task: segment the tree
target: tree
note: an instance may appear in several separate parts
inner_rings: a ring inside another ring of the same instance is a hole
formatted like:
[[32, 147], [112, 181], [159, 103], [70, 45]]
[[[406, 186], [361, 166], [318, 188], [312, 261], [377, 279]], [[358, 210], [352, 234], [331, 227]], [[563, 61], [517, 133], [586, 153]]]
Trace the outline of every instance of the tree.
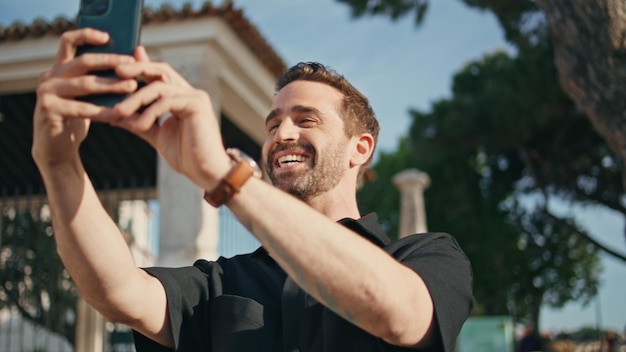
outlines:
[[75, 336], [76, 306], [78, 293], [67, 272], [64, 268], [57, 254], [50, 219], [45, 213], [45, 208], [35, 210], [10, 207], [4, 209], [0, 221], [0, 309], [17, 310], [22, 317], [53, 332], [65, 337], [70, 344], [74, 344]]
[[[597, 131], [604, 137], [613, 152], [618, 158], [623, 175], [622, 182], [626, 189], [626, 99], [626, 57], [626, 2], [619, 0], [594, 0], [576, 1], [530, 0], [461, 0], [469, 6], [490, 10], [495, 14], [505, 32], [507, 40], [522, 50], [536, 40], [542, 40], [548, 36], [547, 25], [551, 33], [551, 39], [555, 48], [554, 59], [559, 70], [561, 86], [570, 97], [592, 122]], [[354, 17], [366, 15], [385, 15], [394, 20], [414, 10], [417, 25], [421, 23], [428, 7], [428, 0], [335, 0], [350, 5]]]
[[[402, 140], [396, 153], [383, 154], [374, 167], [379, 176], [375, 182], [365, 185], [359, 196], [363, 211], [377, 210], [386, 221], [396, 223], [398, 196], [389, 183], [390, 176], [408, 167], [416, 167], [428, 173], [434, 181], [425, 194], [429, 226], [431, 230], [454, 233], [474, 266], [477, 313], [490, 315], [507, 314], [532, 321], [538, 325], [541, 304], [559, 307], [572, 300], [587, 301], [596, 294], [600, 269], [595, 247], [585, 240], [588, 236], [572, 218], [554, 216], [549, 206], [553, 196], [587, 199], [575, 192], [566, 193], [568, 182], [576, 182], [578, 175], [589, 175], [608, 181], [590, 188], [604, 203], [614, 201], [611, 189], [621, 187], [619, 170], [609, 163], [603, 163], [611, 154], [605, 142], [591, 128], [590, 123], [558, 86], [556, 69], [549, 57], [550, 45], [540, 45], [513, 58], [502, 51], [490, 54], [465, 66], [453, 79], [453, 97], [433, 103], [431, 112], [412, 111], [413, 122], [408, 137]], [[393, 225], [386, 225], [388, 230], [395, 230]]]
[[626, 2], [615, 0], [558, 1], [546, 0], [509, 0], [505, 1], [491, 0], [463, 0], [468, 5], [491, 10], [498, 18], [505, 32], [507, 39], [521, 50], [531, 49], [535, 42], [549, 40], [554, 47], [553, 57], [559, 72], [560, 85], [568, 95], [591, 122], [600, 135], [604, 138], [616, 157], [616, 162], [621, 169], [622, 179], [622, 188], [626, 188], [626, 102], [623, 98], [626, 94], [626, 18]]
[[[595, 128], [606, 143], [593, 150], [588, 149], [589, 144], [579, 139], [563, 141], [562, 150], [529, 150], [525, 160], [526, 170], [538, 189], [582, 205], [595, 205], [608, 208], [626, 215], [626, 209], [620, 200], [626, 187], [626, 101], [623, 97], [626, 92], [626, 56], [624, 52], [626, 44], [626, 2], [613, 0], [561, 1], [539, 0], [461, 0], [469, 6], [492, 11], [503, 28], [506, 39], [517, 48], [519, 54], [534, 59], [540, 65], [556, 65], [559, 74], [536, 79], [560, 81], [560, 87], [575, 104], [580, 113], [570, 115], [578, 118], [582, 115], [592, 121], [592, 126], [578, 124], [582, 128]], [[417, 25], [422, 23], [428, 8], [429, 0], [380, 0], [376, 1], [360, 0], [336, 0], [351, 7], [353, 16], [378, 15], [387, 16], [394, 20], [413, 11]], [[581, 153], [603, 154], [602, 164], [591, 164], [583, 158], [577, 158], [582, 165], [565, 165], [557, 171], [551, 163], [553, 157], [565, 158], [573, 153], [559, 153], [571, 147]], [[626, 262], [626, 255], [600, 243], [587, 233], [581, 232], [585, 239], [604, 252]], [[563, 226], [567, 225], [567, 219], [560, 219]], [[551, 213], [555, 221], [560, 218]], [[599, 138], [593, 134], [594, 142]], [[615, 183], [616, 178], [621, 184]]]

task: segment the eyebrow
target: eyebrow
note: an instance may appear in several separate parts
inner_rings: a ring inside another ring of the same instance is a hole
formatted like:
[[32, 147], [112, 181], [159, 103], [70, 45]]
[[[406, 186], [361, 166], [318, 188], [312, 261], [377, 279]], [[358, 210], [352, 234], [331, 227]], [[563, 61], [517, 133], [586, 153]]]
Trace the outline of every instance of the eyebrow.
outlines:
[[273, 119], [278, 115], [279, 115], [281, 110], [278, 108], [274, 109], [266, 116], [265, 123], [266, 125]]
[[[292, 107], [291, 107], [290, 111], [293, 113], [311, 113], [315, 115], [322, 115], [321, 111], [320, 111], [316, 108], [309, 106], [300, 105], [296, 105]], [[282, 111], [280, 108], [276, 108], [269, 113], [266, 118], [265, 121], [266, 124], [270, 121], [278, 116]]]

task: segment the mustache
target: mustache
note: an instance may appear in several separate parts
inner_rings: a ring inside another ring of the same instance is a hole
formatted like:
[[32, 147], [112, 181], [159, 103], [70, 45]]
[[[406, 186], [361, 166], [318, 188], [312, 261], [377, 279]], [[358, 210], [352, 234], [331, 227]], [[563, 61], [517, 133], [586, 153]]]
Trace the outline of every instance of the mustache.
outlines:
[[273, 167], [273, 163], [276, 154], [284, 151], [288, 151], [304, 153], [312, 156], [313, 158], [315, 155], [315, 150], [313, 146], [309, 144], [305, 144], [301, 145], [296, 142], [288, 142], [282, 143], [277, 145], [274, 149], [272, 149], [268, 155], [268, 160], [266, 160], [266, 164], [269, 167]]

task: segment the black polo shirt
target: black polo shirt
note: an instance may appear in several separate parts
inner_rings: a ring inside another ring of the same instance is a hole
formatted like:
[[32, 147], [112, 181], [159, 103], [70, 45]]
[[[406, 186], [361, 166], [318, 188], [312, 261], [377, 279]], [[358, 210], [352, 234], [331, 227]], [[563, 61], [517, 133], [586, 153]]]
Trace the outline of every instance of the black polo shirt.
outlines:
[[[248, 352], [345, 352], [406, 351], [411, 350], [393, 346], [353, 325], [320, 304], [296, 285], [267, 253], [262, 247], [252, 253], [228, 258], [221, 257], [215, 262], [197, 260], [192, 267], [176, 268], [149, 268], [145, 270], [160, 280], [166, 290], [170, 322], [177, 351]], [[432, 295], [440, 334], [439, 347], [433, 350], [453, 352], [459, 330], [473, 308], [471, 265], [453, 237], [442, 233], [419, 234], [391, 242], [380, 228], [376, 214], [370, 214], [358, 220], [344, 219], [340, 223], [367, 238], [421, 276]], [[135, 344], [138, 352], [171, 351], [135, 332]]]

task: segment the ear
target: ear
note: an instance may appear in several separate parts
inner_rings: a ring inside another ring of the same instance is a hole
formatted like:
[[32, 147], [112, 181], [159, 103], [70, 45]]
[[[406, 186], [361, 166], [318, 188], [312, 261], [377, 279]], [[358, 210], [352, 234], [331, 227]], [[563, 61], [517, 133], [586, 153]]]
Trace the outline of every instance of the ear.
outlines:
[[369, 159], [374, 149], [374, 139], [370, 133], [362, 133], [353, 137], [355, 141], [352, 151], [350, 162], [351, 167], [357, 166], [358, 167], [366, 163]]

